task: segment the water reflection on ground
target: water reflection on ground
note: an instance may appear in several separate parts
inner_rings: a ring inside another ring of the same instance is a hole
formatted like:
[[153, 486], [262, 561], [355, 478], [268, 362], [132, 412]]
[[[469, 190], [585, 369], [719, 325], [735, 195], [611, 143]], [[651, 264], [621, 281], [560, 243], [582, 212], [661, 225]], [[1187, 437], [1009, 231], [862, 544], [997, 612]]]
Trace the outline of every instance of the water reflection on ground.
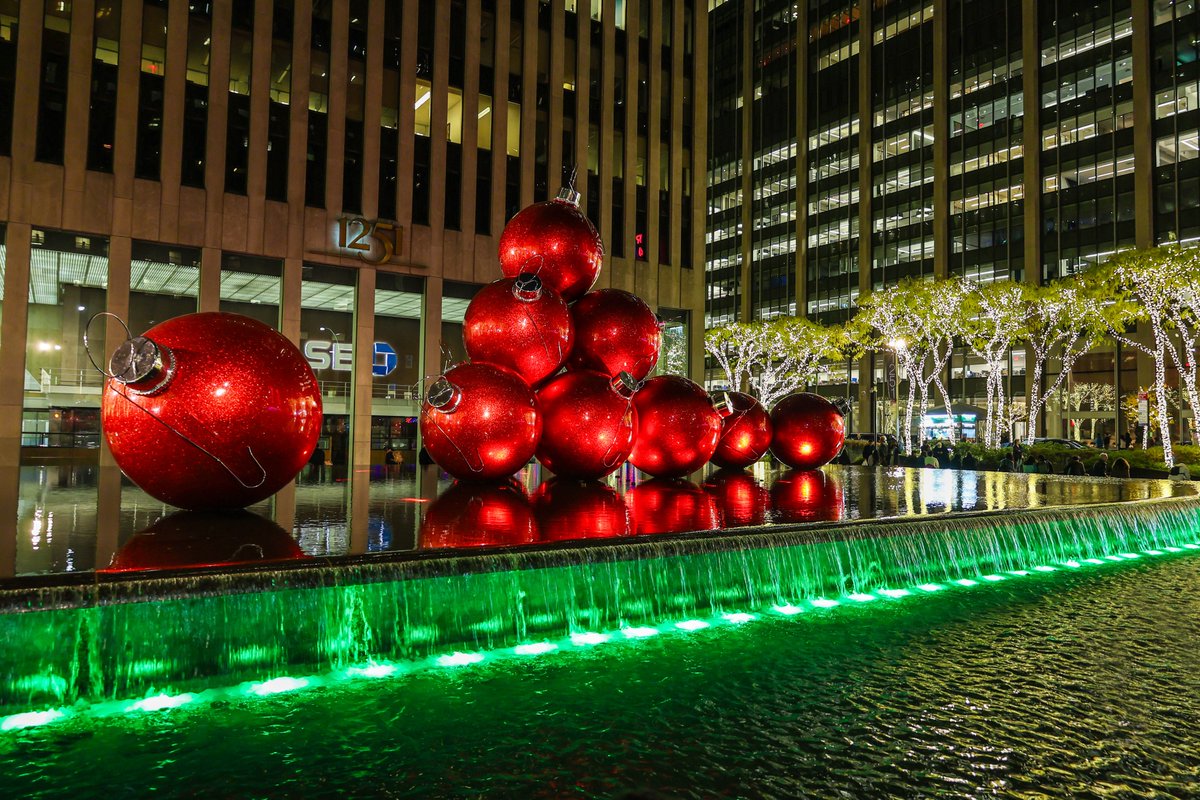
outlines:
[[353, 475], [331, 468], [304, 472], [296, 483], [294, 504], [283, 510], [273, 499], [233, 514], [182, 513], [149, 497], [118, 474], [92, 466], [48, 465], [22, 468], [14, 564], [0, 564], [0, 576], [76, 572], [97, 569], [114, 572], [383, 552], [529, 545], [758, 526], [1108, 502], [1196, 494], [1196, 484], [1150, 480], [1126, 480], [907, 468], [828, 467], [810, 472], [771, 469], [762, 463], [749, 472], [704, 471], [695, 481], [646, 479], [628, 465], [605, 481], [556, 480], [534, 463], [507, 482], [489, 485], [454, 482], [435, 467], [381, 467]]

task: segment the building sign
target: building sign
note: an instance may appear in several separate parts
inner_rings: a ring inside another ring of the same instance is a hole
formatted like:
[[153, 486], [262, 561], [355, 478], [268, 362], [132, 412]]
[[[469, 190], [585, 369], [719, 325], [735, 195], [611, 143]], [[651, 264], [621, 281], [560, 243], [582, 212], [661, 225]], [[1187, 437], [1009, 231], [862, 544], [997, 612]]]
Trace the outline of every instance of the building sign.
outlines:
[[1140, 391], [1138, 396], [1137, 409], [1138, 424], [1145, 426], [1149, 425], [1149, 394], [1145, 391]]
[[403, 231], [395, 222], [388, 220], [371, 220], [355, 216], [342, 216], [337, 219], [330, 234], [332, 247], [328, 250], [312, 251], [320, 254], [356, 258], [368, 264], [404, 263], [408, 266], [422, 266], [401, 261], [399, 255], [402, 249]]
[[[313, 371], [329, 370], [347, 372], [353, 371], [353, 343], [332, 342], [323, 340], [309, 340], [303, 344], [303, 353]], [[374, 342], [372, 371], [373, 377], [386, 377], [398, 367], [398, 354], [392, 346], [385, 342]]]

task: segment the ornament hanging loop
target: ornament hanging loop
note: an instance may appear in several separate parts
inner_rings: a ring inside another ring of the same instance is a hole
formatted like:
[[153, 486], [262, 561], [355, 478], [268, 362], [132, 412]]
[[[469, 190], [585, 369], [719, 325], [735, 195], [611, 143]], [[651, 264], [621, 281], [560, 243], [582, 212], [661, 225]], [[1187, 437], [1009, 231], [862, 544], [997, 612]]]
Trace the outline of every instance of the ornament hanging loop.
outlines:
[[83, 341], [85, 352], [94, 368], [110, 379], [119, 380], [118, 376], [111, 371], [112, 365], [110, 361], [110, 370], [106, 370], [98, 364], [92, 352], [89, 341], [89, 333], [95, 321], [102, 317], [112, 317], [124, 329], [127, 342], [134, 338], [128, 326], [122, 318], [111, 312], [104, 311], [94, 314], [89, 320], [84, 330]]

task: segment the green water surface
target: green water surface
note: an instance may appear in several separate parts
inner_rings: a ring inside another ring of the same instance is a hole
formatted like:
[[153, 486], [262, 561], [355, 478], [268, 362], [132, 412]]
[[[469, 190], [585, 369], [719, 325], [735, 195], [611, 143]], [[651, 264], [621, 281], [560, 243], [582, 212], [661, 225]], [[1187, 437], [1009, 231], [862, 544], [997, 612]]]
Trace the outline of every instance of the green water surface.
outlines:
[[925, 797], [1200, 797], [1200, 555], [1181, 554], [1026, 577], [899, 600], [761, 618], [753, 622], [521, 659], [500, 660], [279, 695], [97, 719], [86, 715], [0, 736], [0, 793], [7, 797], [418, 797], [609, 798], [635, 791], [668, 798]]

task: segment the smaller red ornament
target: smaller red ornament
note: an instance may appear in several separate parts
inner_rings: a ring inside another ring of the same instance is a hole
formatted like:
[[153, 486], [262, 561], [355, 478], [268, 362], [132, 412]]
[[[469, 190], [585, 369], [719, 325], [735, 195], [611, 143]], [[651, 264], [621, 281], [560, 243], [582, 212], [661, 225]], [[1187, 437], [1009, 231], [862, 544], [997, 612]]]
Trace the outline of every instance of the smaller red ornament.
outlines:
[[571, 309], [575, 330], [575, 344], [569, 360], [571, 368], [597, 370], [613, 378], [623, 371], [629, 372], [635, 380], [641, 381], [653, 370], [658, 361], [662, 342], [662, 325], [650, 307], [637, 295], [618, 289], [604, 289], [584, 295]]
[[767, 514], [770, 504], [769, 492], [757, 479], [741, 470], [722, 469], [713, 474], [702, 486], [713, 497], [722, 513], [726, 527], [741, 527], [763, 525], [767, 520]]
[[614, 380], [597, 371], [581, 370], [562, 373], [551, 380], [536, 393], [543, 418], [543, 432], [537, 451], [537, 459], [555, 475], [583, 479], [595, 479], [611, 474], [627, 460], [633, 448], [636, 420], [632, 399], [636, 384], [626, 372]]
[[814, 469], [830, 462], [841, 452], [845, 439], [845, 417], [834, 404], [822, 396], [811, 393], [796, 393], [781, 399], [771, 412], [773, 435], [770, 450], [780, 461], [793, 468], [804, 470]]
[[656, 479], [638, 484], [626, 494], [626, 501], [629, 506], [634, 534], [641, 535], [675, 533], [716, 530], [722, 527], [722, 518], [716, 500], [694, 483], [681, 479]]
[[635, 445], [629, 459], [637, 469], [656, 477], [683, 477], [700, 469], [709, 461], [716, 449], [721, 432], [721, 419], [709, 396], [702, 387], [690, 380], [679, 376], [663, 375], [645, 381], [633, 397], [637, 418]]
[[236, 564], [300, 560], [308, 558], [290, 534], [273, 521], [248, 511], [182, 511], [165, 516], [130, 538], [115, 555], [108, 566], [97, 571], [109, 573], [148, 570], [168, 570], [225, 566]]
[[718, 398], [717, 409], [722, 416], [722, 429], [718, 446], [711, 460], [715, 464], [726, 469], [742, 469], [758, 461], [770, 446], [773, 430], [769, 414], [758, 400], [747, 394], [729, 391]]
[[520, 211], [507, 223], [500, 237], [499, 257], [502, 273], [511, 278], [523, 272], [535, 272], [545, 285], [569, 303], [584, 295], [594, 285], [602, 266], [604, 250], [599, 233], [579, 208], [579, 193], [570, 186], [563, 188], [555, 199], [531, 205]]
[[841, 487], [836, 479], [820, 470], [791, 470], [775, 480], [770, 495], [774, 521], [781, 523], [799, 523], [840, 520], [844, 517], [845, 507]]
[[472, 299], [465, 313], [463, 335], [466, 350], [472, 361], [493, 364], [511, 369], [519, 374], [532, 387], [561, 369], [570, 353], [573, 342], [573, 328], [569, 306], [556, 294], [545, 287], [537, 276], [524, 272], [515, 278], [502, 279], [485, 287]]
[[553, 542], [581, 539], [615, 538], [629, 535], [631, 527], [627, 508], [622, 497], [606, 484], [593, 480], [577, 480], [566, 478], [554, 478], [540, 485], [533, 497], [534, 509], [542, 541]]
[[542, 430], [541, 414], [533, 391], [515, 372], [495, 365], [463, 363], [453, 367], [435, 381], [428, 392], [421, 409], [420, 424], [424, 444], [429, 454], [442, 468], [460, 480], [493, 480], [510, 476], [526, 464], [533, 456]]
[[537, 527], [528, 497], [523, 487], [514, 478], [495, 484], [468, 482], [455, 482], [429, 506], [421, 526], [419, 541], [419, 549], [434, 549], [491, 546], [509, 546], [533, 543], [538, 538]]

